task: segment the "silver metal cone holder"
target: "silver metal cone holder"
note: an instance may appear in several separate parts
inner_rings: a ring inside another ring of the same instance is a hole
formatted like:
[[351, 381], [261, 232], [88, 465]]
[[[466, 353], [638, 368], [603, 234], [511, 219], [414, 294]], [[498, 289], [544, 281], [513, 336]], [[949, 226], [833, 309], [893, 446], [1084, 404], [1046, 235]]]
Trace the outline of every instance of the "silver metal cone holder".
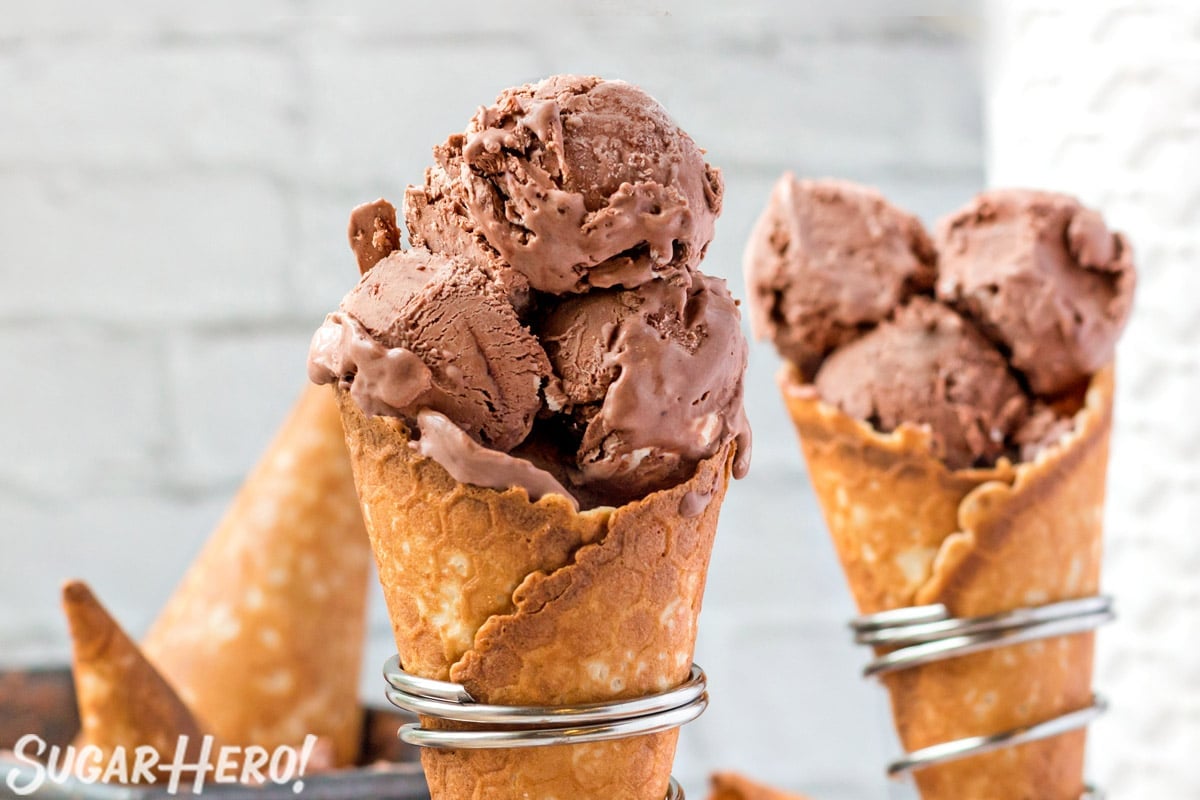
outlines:
[[[885, 650], [864, 667], [864, 677], [874, 677], [943, 660], [1026, 642], [1090, 631], [1115, 619], [1111, 598], [1104, 595], [1014, 610], [992, 615], [970, 618], [953, 618], [946, 607], [940, 604], [903, 608], [860, 617], [851, 621], [855, 642]], [[888, 775], [894, 777], [935, 765], [1052, 737], [1086, 726], [1105, 712], [1107, 704], [1103, 697], [1095, 695], [1091, 706], [1029, 726], [984, 736], [969, 737], [916, 750], [889, 764]], [[1089, 786], [1080, 800], [1102, 800], [1103, 793]]]
[[[425, 728], [418, 721], [399, 728], [399, 739], [411, 745], [436, 749], [508, 749], [608, 741], [672, 730], [698, 718], [708, 706], [706, 674], [693, 663], [688, 679], [679, 686], [661, 693], [627, 700], [569, 706], [508, 706], [477, 703], [461, 684], [426, 679], [411, 675], [403, 670], [396, 655], [385, 663], [384, 676], [389, 686], [386, 695], [392, 705], [411, 713], [440, 720], [464, 724], [467, 728], [460, 730]], [[666, 800], [685, 800], [681, 787], [672, 778]]]

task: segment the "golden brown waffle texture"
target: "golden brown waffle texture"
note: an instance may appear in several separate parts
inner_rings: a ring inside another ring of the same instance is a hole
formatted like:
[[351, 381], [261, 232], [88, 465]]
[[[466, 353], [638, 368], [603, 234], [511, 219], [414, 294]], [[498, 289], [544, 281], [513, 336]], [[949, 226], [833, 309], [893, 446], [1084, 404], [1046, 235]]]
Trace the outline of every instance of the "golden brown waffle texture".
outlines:
[[[1072, 433], [1030, 462], [1013, 465], [1003, 462], [992, 469], [951, 471], [931, 454], [928, 433], [907, 424], [886, 435], [826, 404], [787, 365], [779, 377], [783, 395], [798, 432], [811, 479], [859, 610], [865, 614], [917, 604], [944, 603], [953, 615], [968, 617], [1094, 595], [1099, 591], [1102, 523], [1108, 445], [1112, 419], [1113, 373], [1111, 366], [1094, 375]], [[939, 662], [886, 675], [897, 730], [908, 751], [964, 737], [995, 733], [1043, 721], [1092, 704], [1093, 634], [1085, 633], [1032, 642]], [[1077, 800], [1083, 789], [1084, 730], [931, 768], [915, 773], [924, 800], [960, 800], [964, 798], [1038, 798], [1042, 800]]]
[[[683, 682], [689, 673], [706, 574], [717, 518], [731, 471], [732, 444], [701, 464], [691, 480], [624, 506], [575, 512], [566, 500], [552, 494], [532, 503], [523, 489], [499, 491], [457, 483], [440, 465], [411, 449], [407, 428], [397, 418], [365, 416], [345, 391], [338, 394], [360, 497], [404, 669], [419, 676], [462, 683], [477, 701], [503, 704], [562, 705], [632, 698], [666, 690]], [[486, 798], [570, 798], [574, 800], [660, 800], [666, 793], [678, 733], [673, 731], [611, 742], [491, 751], [423, 751], [423, 762], [434, 800], [482, 800]], [[688, 493], [710, 498], [699, 514], [689, 517], [680, 512]]]

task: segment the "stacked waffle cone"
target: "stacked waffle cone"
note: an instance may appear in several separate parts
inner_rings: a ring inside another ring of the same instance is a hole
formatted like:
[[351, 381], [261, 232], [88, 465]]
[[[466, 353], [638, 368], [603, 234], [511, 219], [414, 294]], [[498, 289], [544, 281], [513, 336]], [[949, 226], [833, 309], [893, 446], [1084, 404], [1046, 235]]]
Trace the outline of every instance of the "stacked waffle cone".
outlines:
[[[1112, 369], [1095, 374], [1072, 433], [1031, 462], [984, 469], [951, 471], [931, 452], [927, 432], [908, 425], [886, 435], [822, 402], [790, 365], [780, 374], [784, 398], [800, 438], [810, 477], [859, 610], [865, 614], [920, 604], [943, 603], [954, 616], [969, 617], [1093, 595], [1099, 591], [1102, 521], [1113, 390]], [[996, 733], [1041, 722], [1092, 704], [1093, 633], [1083, 633], [985, 651], [885, 675], [900, 740], [908, 751], [961, 738]], [[1083, 790], [1084, 731], [1080, 731], [924, 769], [914, 775], [923, 798], [1034, 798], [1077, 800]]]
[[[730, 475], [731, 445], [704, 462], [689, 481], [621, 507], [577, 512], [564, 498], [551, 494], [533, 503], [523, 489], [500, 491], [459, 483], [435, 461], [418, 455], [409, 445], [408, 428], [396, 418], [366, 416], [344, 390], [338, 394], [358, 488], [404, 669], [421, 677], [460, 682], [478, 702], [508, 705], [569, 705], [631, 698], [663, 691], [684, 682], [690, 669], [705, 578], [719, 510]], [[421, 755], [433, 798], [451, 800], [498, 797], [658, 800], [666, 795], [678, 731], [614, 741], [511, 750], [425, 750]], [[699, 514], [687, 517], [680, 511], [689, 492], [712, 498]]]

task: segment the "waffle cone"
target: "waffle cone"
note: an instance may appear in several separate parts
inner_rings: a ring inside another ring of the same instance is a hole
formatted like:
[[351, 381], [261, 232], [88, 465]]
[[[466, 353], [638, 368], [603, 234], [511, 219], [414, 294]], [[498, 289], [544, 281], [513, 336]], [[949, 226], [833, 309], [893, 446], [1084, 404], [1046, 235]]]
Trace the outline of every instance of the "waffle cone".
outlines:
[[711, 775], [711, 793], [708, 800], [808, 800], [805, 796], [781, 791], [755, 782], [739, 774], [730, 772], [719, 772]]
[[337, 765], [351, 764], [358, 754], [362, 722], [357, 690], [364, 639], [370, 551], [359, 509], [338, 411], [327, 391], [309, 385], [153, 626], [143, 645], [148, 656], [217, 735], [232, 746], [300, 746], [309, 733], [331, 741]]
[[[399, 419], [365, 416], [345, 392], [338, 392], [348, 444], [400, 656], [406, 670], [419, 676], [461, 683], [482, 703], [556, 705], [632, 698], [669, 689], [683, 682], [689, 674], [707, 568], [719, 510], [729, 478], [733, 445], [701, 464], [692, 480], [623, 507], [576, 512], [565, 499], [552, 494], [532, 503], [523, 489], [497, 491], [456, 482], [436, 461], [418, 455], [409, 445], [408, 431]], [[493, 751], [422, 751], [423, 764], [434, 800], [498, 799], [659, 800], [666, 794], [678, 731], [672, 731], [612, 742]], [[689, 492], [710, 498], [698, 515], [687, 517], [680, 510]]]
[[[790, 366], [780, 376], [784, 397], [799, 434], [810, 476], [857, 605], [864, 614], [917, 604], [942, 603], [956, 616], [975, 616], [1097, 594], [1099, 587], [1103, 506], [1113, 395], [1112, 366], [1094, 375], [1072, 432], [1030, 462], [981, 470], [950, 471], [931, 452], [928, 431], [905, 425], [885, 436], [821, 401]], [[1083, 633], [1001, 648], [885, 675], [899, 736], [907, 750], [1041, 722], [1092, 703], [1093, 634]], [[914, 775], [924, 800], [983, 798], [990, 800], [1077, 800], [1083, 788], [1084, 730], [922, 770]]]
[[202, 747], [203, 727], [171, 687], [82, 582], [72, 581], [63, 586], [62, 601], [73, 647], [73, 673], [82, 728], [76, 744], [80, 747], [89, 745], [99, 749], [101, 757], [96, 766], [103, 770], [119, 747], [131, 755], [139, 747], [150, 746], [157, 752], [161, 761], [168, 762], [174, 757], [181, 736], [188, 736], [187, 753], [189, 762], [194, 762]]

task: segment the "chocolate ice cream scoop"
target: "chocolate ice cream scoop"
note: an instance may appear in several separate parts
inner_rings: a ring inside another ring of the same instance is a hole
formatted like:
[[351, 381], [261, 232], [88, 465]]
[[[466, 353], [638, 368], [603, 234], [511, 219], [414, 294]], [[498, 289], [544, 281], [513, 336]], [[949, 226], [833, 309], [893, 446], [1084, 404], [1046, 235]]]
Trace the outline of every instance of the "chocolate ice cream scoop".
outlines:
[[937, 240], [940, 254], [940, 274], [937, 284], [938, 297], [954, 305], [1009, 354], [1013, 367], [1024, 374], [1035, 394], [1054, 395], [1077, 384], [1112, 359], [1115, 345], [1130, 312], [1135, 282], [1131, 248], [1123, 234], [1110, 232], [1099, 215], [1065, 194], [1012, 189], [986, 192], [940, 223]]
[[465, 130], [435, 149], [436, 164], [427, 171], [424, 187], [410, 187], [405, 200], [405, 216], [413, 242], [449, 253], [476, 253], [476, 258], [504, 262], [526, 277], [535, 290], [559, 294], [613, 286], [634, 287], [655, 278], [674, 277], [686, 284], [687, 270], [698, 266], [709, 243], [722, 202], [723, 185], [719, 171], [705, 163], [702, 152], [656, 101], [640, 89], [621, 81], [566, 75], [504, 91], [493, 105], [481, 108]]
[[690, 288], [659, 279], [633, 290], [606, 290], [569, 298], [557, 305], [536, 328], [561, 386], [563, 409], [582, 429], [577, 458], [577, 482], [592, 493], [601, 492], [616, 504], [677, 483], [691, 475], [699, 461], [710, 456], [731, 439], [737, 439], [736, 478], [746, 474], [750, 457], [750, 433], [742, 403], [742, 380], [747, 358], [747, 346], [740, 328], [738, 310], [723, 281], [693, 272]]
[[420, 250], [395, 251], [372, 267], [315, 334], [310, 351], [309, 376], [316, 383], [344, 383], [365, 413], [415, 418], [423, 407], [445, 414], [477, 442], [507, 452], [528, 435], [541, 401], [541, 387], [551, 368], [537, 339], [522, 325], [505, 290], [476, 264]]
[[834, 352], [822, 366], [814, 381], [821, 398], [852, 416], [870, 422], [876, 430], [887, 432], [906, 422], [930, 427], [935, 450], [952, 469], [991, 464], [1006, 450], [1008, 439], [1023, 421], [1028, 403], [1021, 387], [1009, 371], [1003, 356], [972, 324], [948, 308], [921, 296], [898, 310], [894, 318]]
[[885, 318], [916, 291], [933, 288], [936, 259], [932, 243], [918, 219], [892, 205], [873, 189], [838, 180], [798, 180], [789, 172], [779, 179], [745, 249], [744, 261], [753, 329], [758, 338], [771, 338], [780, 352], [810, 380], [825, 355]]

